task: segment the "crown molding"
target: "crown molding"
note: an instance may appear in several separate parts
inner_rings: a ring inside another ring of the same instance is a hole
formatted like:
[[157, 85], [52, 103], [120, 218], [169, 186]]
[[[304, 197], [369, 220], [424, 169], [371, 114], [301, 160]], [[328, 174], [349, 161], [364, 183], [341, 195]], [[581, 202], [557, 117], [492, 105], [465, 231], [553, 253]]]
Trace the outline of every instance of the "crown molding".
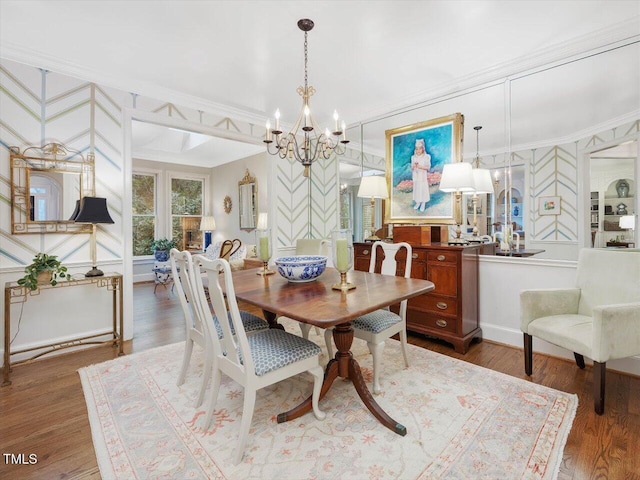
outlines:
[[[622, 22], [546, 48], [535, 51], [528, 55], [509, 62], [505, 62], [482, 71], [444, 83], [437, 87], [408, 96], [393, 104], [381, 104], [364, 115], [365, 120], [357, 121], [347, 127], [368, 123], [401, 113], [411, 108], [426, 106], [430, 103], [443, 100], [450, 96], [455, 96], [467, 93], [471, 90], [488, 87], [504, 81], [533, 73], [537, 69], [563, 63], [569, 59], [640, 42], [640, 14]], [[56, 56], [45, 55], [34, 50], [25, 48], [11, 42], [3, 41], [0, 45], [0, 59], [5, 59], [49, 70], [124, 91], [172, 103], [199, 111], [216, 114], [257, 125], [263, 124], [268, 117], [266, 113], [246, 108], [239, 105], [210, 100], [134, 79], [128, 79], [79, 65]]]
[[4, 59], [51, 71], [108, 87], [171, 103], [196, 110], [219, 115], [254, 124], [263, 124], [268, 116], [262, 112], [252, 110], [230, 103], [224, 103], [213, 101], [156, 85], [149, 82], [144, 82], [129, 78], [124, 78], [101, 71], [85, 67], [56, 56], [45, 55], [37, 51], [19, 46], [11, 42], [3, 41], [0, 45], [0, 59]]
[[474, 90], [487, 88], [509, 80], [514, 80], [523, 76], [529, 75], [542, 68], [547, 68], [565, 63], [587, 55], [591, 55], [640, 42], [640, 14], [627, 20], [556, 45], [535, 51], [525, 57], [493, 66], [482, 71], [445, 82], [439, 86], [418, 93], [412, 94], [393, 104], [380, 105], [370, 111], [360, 123], [366, 124], [380, 120], [390, 116], [399, 114], [411, 109], [419, 108], [457, 96], [470, 93]]

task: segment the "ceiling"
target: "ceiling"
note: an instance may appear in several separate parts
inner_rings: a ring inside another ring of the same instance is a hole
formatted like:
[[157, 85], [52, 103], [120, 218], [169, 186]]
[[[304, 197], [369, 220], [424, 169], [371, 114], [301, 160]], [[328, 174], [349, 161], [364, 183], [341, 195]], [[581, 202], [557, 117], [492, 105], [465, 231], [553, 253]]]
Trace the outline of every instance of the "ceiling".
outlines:
[[[345, 121], [354, 140], [359, 142], [362, 123], [365, 149], [384, 155], [384, 130], [459, 111], [466, 115], [466, 129], [483, 124], [481, 151], [504, 150], [504, 144], [525, 145], [551, 138], [560, 138], [640, 112], [640, 1], [381, 1], [114, 1], [0, 0], [0, 56], [193, 108], [220, 111], [231, 116], [261, 124], [279, 107], [285, 126], [293, 122], [301, 107], [296, 88], [303, 83], [303, 33], [295, 26], [299, 18], [312, 18], [316, 26], [309, 34], [309, 83], [318, 90], [310, 105], [319, 124], [329, 125], [335, 108]], [[134, 143], [141, 154], [207, 166], [264, 150], [262, 146], [227, 145], [227, 141], [206, 142], [187, 149], [188, 143], [201, 140], [147, 125], [134, 128]], [[537, 67], [610, 49], [611, 54], [592, 57], [557, 68], [536, 72]], [[466, 133], [465, 154], [475, 155], [475, 134]], [[418, 104], [428, 105], [421, 109], [389, 116]], [[510, 114], [505, 114], [508, 95]], [[507, 88], [504, 78], [513, 79]]]

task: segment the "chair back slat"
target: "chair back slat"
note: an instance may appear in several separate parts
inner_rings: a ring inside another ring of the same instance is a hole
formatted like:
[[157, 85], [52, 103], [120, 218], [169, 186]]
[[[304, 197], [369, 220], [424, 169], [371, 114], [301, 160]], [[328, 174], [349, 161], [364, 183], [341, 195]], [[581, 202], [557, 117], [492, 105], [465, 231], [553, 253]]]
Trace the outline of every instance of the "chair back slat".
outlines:
[[[377, 241], [372, 244], [372, 251], [369, 270], [370, 273], [375, 273], [376, 263], [378, 248], [381, 248], [384, 254], [384, 259], [382, 260], [380, 273], [384, 275], [395, 276], [398, 268], [397, 263], [396, 256], [401, 249], [406, 249], [406, 255], [404, 277], [409, 278], [411, 274], [412, 260], [412, 249], [411, 245], [405, 242], [391, 243]], [[402, 318], [406, 318], [406, 313], [408, 301], [404, 299], [400, 304], [400, 309], [399, 313]]]
[[380, 274], [395, 276], [397, 271], [397, 264], [396, 255], [402, 248], [406, 248], [406, 256], [404, 276], [405, 278], [409, 278], [411, 273], [412, 259], [412, 249], [411, 245], [405, 242], [391, 243], [377, 241], [372, 244], [372, 252], [369, 269], [369, 273], [374, 273], [376, 265], [378, 248], [381, 248], [384, 254], [384, 259], [382, 260]]
[[[212, 343], [218, 346], [216, 353], [222, 368], [231, 368], [241, 371], [246, 375], [254, 374], [254, 368], [246, 334], [241, 318], [235, 295], [231, 270], [229, 263], [224, 259], [210, 260], [200, 254], [194, 257], [196, 269], [205, 273], [208, 284], [209, 299], [213, 308], [213, 312], [217, 317], [223, 332], [223, 336], [220, 340], [215, 329], [209, 329]], [[203, 311], [206, 299], [202, 275], [197, 275], [195, 281]], [[226, 291], [226, 299], [222, 286], [221, 280], [224, 280]]]
[[204, 334], [204, 328], [200, 317], [195, 310], [195, 304], [193, 300], [193, 292], [192, 283], [190, 279], [190, 273], [193, 267], [191, 254], [187, 251], [182, 252], [174, 248], [170, 250], [170, 259], [173, 278], [177, 280], [174, 283], [185, 318], [187, 328], [194, 328]]

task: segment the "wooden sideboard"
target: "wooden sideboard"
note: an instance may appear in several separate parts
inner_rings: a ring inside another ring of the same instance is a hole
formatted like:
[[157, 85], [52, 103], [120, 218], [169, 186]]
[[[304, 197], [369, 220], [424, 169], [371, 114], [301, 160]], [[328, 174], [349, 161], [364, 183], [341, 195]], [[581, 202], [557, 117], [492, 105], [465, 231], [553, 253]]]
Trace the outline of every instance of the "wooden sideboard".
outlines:
[[[482, 332], [479, 325], [478, 290], [478, 257], [481, 246], [477, 244], [466, 246], [450, 246], [446, 244], [432, 244], [430, 245], [412, 245], [412, 277], [429, 280], [435, 284], [435, 289], [431, 292], [408, 300], [407, 317], [407, 329], [441, 339], [452, 344], [458, 353], [466, 353], [473, 338], [482, 339]], [[354, 243], [354, 269], [368, 271], [370, 262], [372, 243]], [[402, 274], [404, 267], [403, 249], [398, 254], [398, 275]], [[383, 254], [380, 249], [377, 256], [382, 261]], [[377, 261], [376, 272], [381, 266]]]

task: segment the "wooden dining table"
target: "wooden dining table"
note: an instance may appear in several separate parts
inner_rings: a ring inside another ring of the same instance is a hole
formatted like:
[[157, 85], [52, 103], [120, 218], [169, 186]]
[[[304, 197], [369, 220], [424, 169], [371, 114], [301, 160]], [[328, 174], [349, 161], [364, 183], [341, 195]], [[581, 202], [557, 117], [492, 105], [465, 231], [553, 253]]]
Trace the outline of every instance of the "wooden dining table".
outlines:
[[[337, 350], [335, 357], [327, 363], [320, 399], [324, 397], [337, 377], [350, 379], [358, 394], [371, 413], [385, 426], [401, 436], [406, 435], [406, 427], [392, 419], [376, 402], [366, 385], [359, 364], [353, 357], [351, 350], [354, 334], [351, 321], [359, 316], [433, 290], [435, 284], [425, 280], [391, 276], [352, 270], [347, 273], [347, 280], [356, 285], [355, 289], [345, 291], [331, 289], [339, 280], [339, 273], [334, 268], [327, 268], [317, 280], [304, 283], [289, 282], [278, 274], [265, 276], [257, 275], [257, 268], [233, 272], [234, 289], [237, 299], [261, 308], [271, 328], [285, 328], [277, 322], [278, 316], [285, 316], [299, 322], [322, 328], [334, 327], [333, 336]], [[295, 419], [312, 409], [311, 396], [289, 411], [279, 414], [277, 418], [278, 424]]]

